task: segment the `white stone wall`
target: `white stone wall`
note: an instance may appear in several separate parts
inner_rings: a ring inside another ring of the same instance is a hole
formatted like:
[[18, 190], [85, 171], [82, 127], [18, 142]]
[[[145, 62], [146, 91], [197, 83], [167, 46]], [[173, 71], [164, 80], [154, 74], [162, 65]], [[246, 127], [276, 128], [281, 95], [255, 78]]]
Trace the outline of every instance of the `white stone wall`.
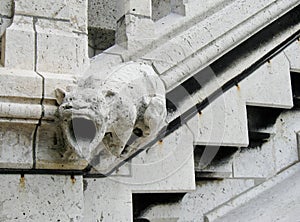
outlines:
[[[299, 41], [295, 42], [284, 51], [263, 65], [250, 76], [223, 94], [184, 125], [125, 164], [116, 168], [110, 177], [103, 178], [96, 169], [85, 175], [86, 160], [80, 158], [70, 162], [64, 159], [65, 143], [57, 123], [57, 103], [55, 89], [60, 88], [70, 91], [80, 77], [91, 74], [98, 80], [104, 80], [117, 65], [127, 61], [141, 61], [151, 66], [163, 81], [168, 92], [199, 71], [293, 8], [299, 2], [295, 0], [272, 1], [216, 0], [201, 1], [195, 0], [112, 0], [48, 0], [0, 0], [1, 65], [0, 70], [0, 222], [21, 221], [79, 221], [132, 221], [132, 210], [136, 207], [132, 200], [132, 194], [149, 193], [186, 193], [178, 203], [151, 205], [139, 216], [156, 222], [169, 221], [203, 221], [205, 215], [226, 206], [245, 192], [299, 162], [300, 137], [299, 110], [293, 108], [293, 94], [291, 86], [290, 71], [299, 73]], [[169, 113], [167, 121], [171, 121], [244, 70], [299, 29], [299, 23], [280, 33], [254, 51], [250, 50], [220, 73], [209, 72], [213, 77], [197, 92], [180, 103], [177, 112]], [[270, 133], [271, 137], [260, 146], [247, 148], [249, 141], [247, 119], [247, 109], [248, 105], [285, 109], [279, 116], [273, 126], [256, 130], [260, 133]], [[219, 149], [234, 147], [238, 151], [226, 159], [213, 162], [204, 158], [194, 159], [194, 146], [205, 146], [204, 157]], [[88, 40], [91, 28], [95, 28], [94, 41]], [[124, 159], [117, 159], [115, 165], [122, 163]]]

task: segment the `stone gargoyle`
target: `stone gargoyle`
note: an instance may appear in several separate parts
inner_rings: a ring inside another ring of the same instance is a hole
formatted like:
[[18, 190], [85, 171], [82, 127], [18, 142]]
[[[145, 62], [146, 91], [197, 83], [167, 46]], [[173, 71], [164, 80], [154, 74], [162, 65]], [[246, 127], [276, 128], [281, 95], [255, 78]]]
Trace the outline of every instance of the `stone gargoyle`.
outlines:
[[149, 65], [137, 62], [130, 62], [121, 64], [117, 67], [104, 79], [99, 79], [95, 73], [78, 81], [78, 85], [69, 92], [57, 89], [56, 94], [59, 105], [58, 113], [60, 125], [62, 129], [65, 145], [76, 153], [80, 157], [90, 161], [100, 152], [100, 142], [108, 150], [110, 154], [118, 158], [129, 152], [132, 147], [128, 144], [132, 137], [141, 138], [153, 138], [157, 133], [164, 122], [167, 114], [166, 108], [165, 89], [163, 82]]

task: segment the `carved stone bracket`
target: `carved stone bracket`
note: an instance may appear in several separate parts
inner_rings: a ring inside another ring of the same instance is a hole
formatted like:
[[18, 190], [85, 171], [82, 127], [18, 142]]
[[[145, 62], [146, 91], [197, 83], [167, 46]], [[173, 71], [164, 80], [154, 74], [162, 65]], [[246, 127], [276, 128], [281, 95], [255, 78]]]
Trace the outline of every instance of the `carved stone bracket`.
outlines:
[[[72, 159], [74, 151], [80, 157], [85, 159], [90, 162], [98, 158], [97, 164], [99, 164], [99, 154], [103, 156], [111, 162], [129, 155], [138, 148], [134, 145], [146, 141], [154, 137], [163, 124], [167, 114], [165, 101], [165, 88], [163, 83], [150, 66], [143, 63], [129, 62], [121, 65], [115, 68], [106, 79], [99, 80], [96, 73], [78, 81], [78, 85], [67, 93], [59, 89], [56, 90], [57, 100], [59, 104], [59, 118], [60, 124], [69, 153], [66, 157]], [[104, 164], [105, 160], [100, 163]]]

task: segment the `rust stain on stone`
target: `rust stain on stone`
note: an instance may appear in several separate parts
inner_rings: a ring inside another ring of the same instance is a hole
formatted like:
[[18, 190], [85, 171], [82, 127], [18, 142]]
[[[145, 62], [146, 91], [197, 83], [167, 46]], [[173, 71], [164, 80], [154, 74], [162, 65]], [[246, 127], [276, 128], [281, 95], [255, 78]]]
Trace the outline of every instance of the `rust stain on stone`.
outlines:
[[20, 181], [20, 186], [23, 190], [25, 187], [25, 178], [24, 174], [21, 174]]
[[71, 180], [72, 184], [75, 184], [76, 182], [76, 177], [75, 179], [74, 175], [71, 175]]

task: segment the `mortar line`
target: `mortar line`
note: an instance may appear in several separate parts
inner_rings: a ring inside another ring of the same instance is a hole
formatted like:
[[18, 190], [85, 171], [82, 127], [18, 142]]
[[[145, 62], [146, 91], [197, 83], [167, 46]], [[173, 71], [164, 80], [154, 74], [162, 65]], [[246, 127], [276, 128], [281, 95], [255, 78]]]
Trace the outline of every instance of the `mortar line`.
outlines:
[[65, 19], [55, 18], [51, 18], [44, 16], [38, 16], [25, 14], [19, 13], [14, 14], [20, 16], [29, 17], [35, 19], [41, 19], [53, 21], [68, 22], [70, 22], [70, 19]]

